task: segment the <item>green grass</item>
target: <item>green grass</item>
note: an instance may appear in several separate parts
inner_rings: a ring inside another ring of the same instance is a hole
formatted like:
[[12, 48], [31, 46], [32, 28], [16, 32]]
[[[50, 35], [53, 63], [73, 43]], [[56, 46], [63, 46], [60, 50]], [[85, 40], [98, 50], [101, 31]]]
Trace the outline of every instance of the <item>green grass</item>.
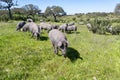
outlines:
[[[67, 37], [69, 42], [68, 55], [67, 59], [62, 56], [55, 55], [53, 52], [53, 49], [49, 39], [48, 40], [48, 35], [45, 31], [45, 33], [41, 35], [43, 36], [42, 40], [38, 40], [38, 41], [32, 38], [30, 33], [19, 32], [15, 31], [17, 22], [11, 22], [7, 23], [1, 22], [0, 25], [0, 80], [94, 80], [95, 78], [98, 80], [119, 80], [120, 78], [120, 35], [99, 35], [88, 32], [87, 28], [83, 25], [78, 25], [78, 30], [77, 34], [66, 34]], [[61, 54], [61, 52], [58, 53]], [[79, 57], [81, 58], [76, 58]]]

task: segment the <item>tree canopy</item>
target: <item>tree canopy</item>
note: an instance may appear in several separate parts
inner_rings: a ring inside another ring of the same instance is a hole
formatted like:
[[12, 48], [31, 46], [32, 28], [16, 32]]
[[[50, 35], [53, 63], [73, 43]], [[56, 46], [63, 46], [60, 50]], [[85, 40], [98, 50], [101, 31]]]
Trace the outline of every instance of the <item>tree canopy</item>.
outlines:
[[45, 15], [48, 16], [53, 16], [54, 17], [54, 21], [56, 21], [56, 17], [58, 16], [62, 16], [66, 15], [66, 13], [63, 9], [62, 7], [58, 6], [54, 6], [50, 7], [48, 6], [45, 11]]
[[25, 14], [25, 10], [22, 8], [13, 8], [12, 10], [14, 14], [20, 14], [18, 15], [22, 14]]
[[61, 16], [66, 15], [66, 13], [63, 9], [62, 7], [58, 6], [54, 6], [50, 7], [48, 6], [45, 11], [45, 14], [49, 16], [55, 14], [57, 16]]
[[120, 3], [118, 3], [115, 8], [114, 11], [114, 12], [116, 15], [120, 15]]
[[29, 4], [26, 5], [21, 8], [25, 10], [27, 15], [31, 15], [34, 16], [36, 14], [40, 14], [41, 11], [37, 5]]
[[[18, 4], [13, 1], [15, 0], [0, 0], [0, 8], [2, 9], [7, 8], [9, 12], [9, 16], [11, 20], [12, 18], [11, 7], [16, 5]], [[1, 4], [4, 3], [6, 4]]]

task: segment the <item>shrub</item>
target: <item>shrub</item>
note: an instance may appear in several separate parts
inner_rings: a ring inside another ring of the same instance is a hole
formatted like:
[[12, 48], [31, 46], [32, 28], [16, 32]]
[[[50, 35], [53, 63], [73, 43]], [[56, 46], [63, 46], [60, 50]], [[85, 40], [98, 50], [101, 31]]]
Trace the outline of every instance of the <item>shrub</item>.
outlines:
[[103, 20], [95, 19], [91, 21], [90, 22], [92, 26], [92, 29], [91, 29], [93, 33], [104, 34], [106, 33], [106, 30], [107, 26], [111, 25], [111, 22], [108, 20]]
[[13, 17], [14, 20], [26, 20], [27, 18], [28, 17], [24, 15], [20, 15], [14, 14]]
[[113, 25], [112, 30], [112, 34], [114, 35], [118, 35], [120, 32], [120, 24], [116, 24], [118, 25]]
[[72, 20], [75, 21], [76, 19], [76, 17], [73, 17]]
[[0, 16], [0, 21], [5, 21], [5, 22], [9, 20], [9, 19], [8, 15], [5, 14]]
[[120, 23], [120, 19], [112, 19], [111, 22], [114, 23]]

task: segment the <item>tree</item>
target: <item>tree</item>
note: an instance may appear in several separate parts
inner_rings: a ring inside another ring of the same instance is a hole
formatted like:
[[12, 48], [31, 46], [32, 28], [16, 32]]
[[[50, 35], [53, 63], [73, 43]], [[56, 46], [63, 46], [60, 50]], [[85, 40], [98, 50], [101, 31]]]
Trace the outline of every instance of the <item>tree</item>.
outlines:
[[25, 10], [22, 8], [13, 8], [12, 11], [14, 14], [20, 14], [18, 15], [22, 14], [25, 14]]
[[54, 6], [50, 7], [48, 6], [45, 11], [45, 15], [48, 16], [53, 16], [54, 18], [55, 23], [57, 21], [56, 17], [58, 16], [62, 16], [66, 15], [66, 13], [63, 9], [62, 7], [58, 6]]
[[41, 10], [39, 10], [39, 7], [35, 5], [31, 4], [28, 4], [22, 7], [26, 12], [26, 13], [28, 16], [31, 15], [34, 17], [34, 15], [39, 14], [40, 14]]
[[120, 3], [118, 3], [115, 8], [114, 11], [114, 12], [116, 15], [120, 15]]
[[9, 18], [12, 19], [11, 7], [16, 5], [18, 4], [14, 3], [14, 0], [0, 0], [1, 3], [5, 3], [6, 4], [1, 4], [0, 8], [2, 9], [7, 8], [9, 13]]
[[2, 4], [0, 2], [0, 9], [2, 9]]

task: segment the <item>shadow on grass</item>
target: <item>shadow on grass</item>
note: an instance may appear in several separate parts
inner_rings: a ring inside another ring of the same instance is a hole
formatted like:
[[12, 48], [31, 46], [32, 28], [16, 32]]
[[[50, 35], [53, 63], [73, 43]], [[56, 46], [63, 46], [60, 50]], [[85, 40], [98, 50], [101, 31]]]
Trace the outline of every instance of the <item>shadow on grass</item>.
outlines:
[[73, 48], [69, 47], [68, 46], [67, 53], [67, 57], [72, 61], [70, 62], [74, 62], [78, 59], [84, 60], [83, 59], [82, 57], [81, 57], [79, 52]]
[[80, 34], [80, 32], [76, 32], [76, 34]]
[[72, 32], [65, 32], [68, 34], [80, 34], [80, 32], [74, 32], [70, 31]]
[[48, 37], [42, 36], [41, 36], [39, 40], [42, 41], [47, 41], [48, 39]]

